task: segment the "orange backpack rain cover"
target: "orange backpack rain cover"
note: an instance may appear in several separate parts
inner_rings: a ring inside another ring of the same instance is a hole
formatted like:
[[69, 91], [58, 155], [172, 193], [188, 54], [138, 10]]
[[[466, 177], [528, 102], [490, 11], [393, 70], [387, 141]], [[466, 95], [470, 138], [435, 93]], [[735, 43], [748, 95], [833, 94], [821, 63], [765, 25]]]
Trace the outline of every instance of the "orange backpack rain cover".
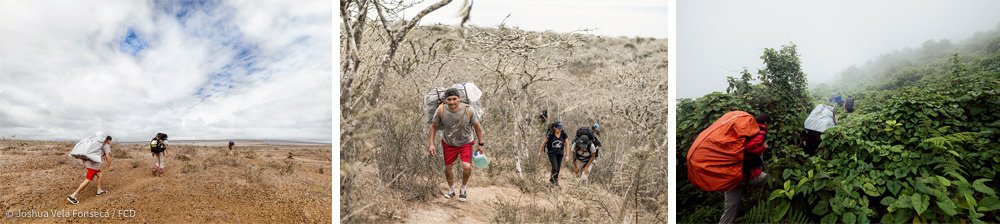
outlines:
[[740, 111], [733, 111], [727, 113], [717, 120], [709, 127], [700, 133], [689, 150], [686, 158], [688, 175], [689, 180], [697, 187], [706, 191], [726, 191], [731, 190], [738, 186], [742, 176], [742, 167], [744, 151], [744, 146], [746, 139], [758, 133], [759, 128], [753, 116], [746, 112]]

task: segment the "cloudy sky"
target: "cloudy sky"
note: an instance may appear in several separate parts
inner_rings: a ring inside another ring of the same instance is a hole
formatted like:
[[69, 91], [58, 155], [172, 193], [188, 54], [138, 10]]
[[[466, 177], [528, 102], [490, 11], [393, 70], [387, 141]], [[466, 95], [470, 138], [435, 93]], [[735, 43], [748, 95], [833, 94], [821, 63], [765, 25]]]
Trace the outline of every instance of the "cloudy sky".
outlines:
[[739, 1], [708, 1], [678, 0], [677, 5], [677, 47], [677, 60], [670, 64], [677, 66], [678, 98], [698, 97], [713, 91], [726, 91], [726, 75], [735, 75], [744, 68], [749, 68], [756, 75], [756, 69], [763, 66], [760, 57], [764, 48], [777, 48], [792, 41], [798, 46], [803, 69], [811, 85], [831, 81], [843, 70], [852, 65], [860, 65], [882, 54], [906, 48], [916, 48], [926, 41], [933, 39], [948, 39], [955, 43], [978, 32], [994, 29], [1000, 22], [1000, 1], [973, 0], [969, 1], [910, 0], [874, 1], [793, 1], [787, 0]]
[[100, 130], [109, 132], [123, 141], [147, 140], [158, 132], [168, 133], [173, 139], [262, 139], [330, 142], [332, 134], [332, 2], [327, 1], [153, 1], [4, 1], [0, 2], [0, 73], [0, 135], [8, 137], [63, 140], [78, 139]]
[[[469, 24], [484, 27], [496, 27], [510, 14], [506, 21], [507, 26], [516, 26], [526, 30], [539, 31], [550, 30], [560, 32], [570, 32], [582, 29], [591, 29], [590, 34], [618, 37], [623, 36], [632, 37], [637, 36], [663, 38], [667, 38], [668, 4], [666, 0], [626, 0], [618, 1], [596, 0], [549, 0], [545, 1], [529, 0], [476, 0], [473, 4]], [[427, 15], [421, 20], [421, 24], [432, 24], [439, 23], [457, 25], [460, 20], [458, 13], [464, 0], [453, 0], [450, 4]], [[407, 10], [405, 17], [411, 18], [428, 5], [439, 2], [435, 0], [426, 0], [420, 4]]]

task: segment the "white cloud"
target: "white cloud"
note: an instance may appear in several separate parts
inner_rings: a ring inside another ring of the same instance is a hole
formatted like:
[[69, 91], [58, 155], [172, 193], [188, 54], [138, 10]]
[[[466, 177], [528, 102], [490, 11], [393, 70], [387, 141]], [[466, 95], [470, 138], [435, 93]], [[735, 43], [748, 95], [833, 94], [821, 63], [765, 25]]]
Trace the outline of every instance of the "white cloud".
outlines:
[[[667, 38], [668, 10], [668, 1], [656, 0], [636, 0], [616, 1], [594, 0], [554, 0], [546, 1], [524, 0], [495, 1], [485, 0], [478, 0], [473, 3], [469, 24], [484, 27], [495, 27], [504, 21], [509, 26], [516, 26], [525, 30], [540, 31], [572, 32], [582, 29], [592, 29], [587, 33], [608, 36], [633, 36]], [[424, 24], [433, 24], [438, 23], [454, 25], [459, 24], [460, 20], [457, 13], [463, 4], [463, 0], [453, 0], [451, 3], [425, 16], [419, 23]], [[440, 1], [428, 0], [406, 10], [404, 14], [405, 18], [409, 19], [428, 6]]]
[[110, 132], [125, 140], [144, 140], [159, 132], [169, 133], [174, 139], [268, 139], [331, 141], [332, 84], [332, 6], [330, 1], [256, 1], [208, 2], [204, 5], [187, 5], [172, 1], [76, 2], [69, 1], [0, 1], [0, 12], [5, 18], [0, 23], [0, 124], [0, 135], [44, 139], [77, 139], [101, 129]]

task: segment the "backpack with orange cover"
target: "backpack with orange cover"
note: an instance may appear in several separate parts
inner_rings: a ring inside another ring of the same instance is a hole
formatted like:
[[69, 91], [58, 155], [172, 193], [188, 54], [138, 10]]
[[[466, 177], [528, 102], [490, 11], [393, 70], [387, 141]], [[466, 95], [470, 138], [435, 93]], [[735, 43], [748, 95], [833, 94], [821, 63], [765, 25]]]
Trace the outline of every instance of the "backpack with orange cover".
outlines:
[[759, 132], [759, 128], [753, 116], [746, 112], [740, 111], [733, 111], [725, 114], [706, 129], [700, 133], [688, 151], [686, 158], [687, 163], [688, 177], [692, 184], [705, 191], [728, 191], [737, 187], [743, 177], [742, 167], [743, 169], [744, 145], [746, 140]]

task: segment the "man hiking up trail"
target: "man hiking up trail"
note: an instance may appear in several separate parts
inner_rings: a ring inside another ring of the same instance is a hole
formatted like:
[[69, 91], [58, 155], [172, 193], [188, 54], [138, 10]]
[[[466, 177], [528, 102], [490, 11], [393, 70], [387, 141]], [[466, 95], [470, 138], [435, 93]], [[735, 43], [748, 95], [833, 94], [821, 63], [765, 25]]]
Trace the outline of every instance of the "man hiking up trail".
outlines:
[[[466, 189], [467, 183], [472, 171], [471, 159], [472, 155], [471, 149], [478, 138], [478, 153], [483, 154], [484, 146], [482, 128], [473, 111], [472, 106], [461, 102], [460, 95], [457, 89], [452, 88], [445, 91], [445, 104], [439, 106], [433, 116], [430, 128], [428, 151], [431, 156], [435, 156], [435, 140], [440, 129], [442, 137], [441, 143], [445, 165], [445, 173], [449, 188], [449, 192], [443, 196], [449, 199], [455, 197], [453, 166], [456, 159], [460, 159], [462, 168], [462, 183], [459, 194], [459, 201], [465, 201], [468, 196]], [[473, 139], [473, 128], [475, 132], [475, 139]]]

